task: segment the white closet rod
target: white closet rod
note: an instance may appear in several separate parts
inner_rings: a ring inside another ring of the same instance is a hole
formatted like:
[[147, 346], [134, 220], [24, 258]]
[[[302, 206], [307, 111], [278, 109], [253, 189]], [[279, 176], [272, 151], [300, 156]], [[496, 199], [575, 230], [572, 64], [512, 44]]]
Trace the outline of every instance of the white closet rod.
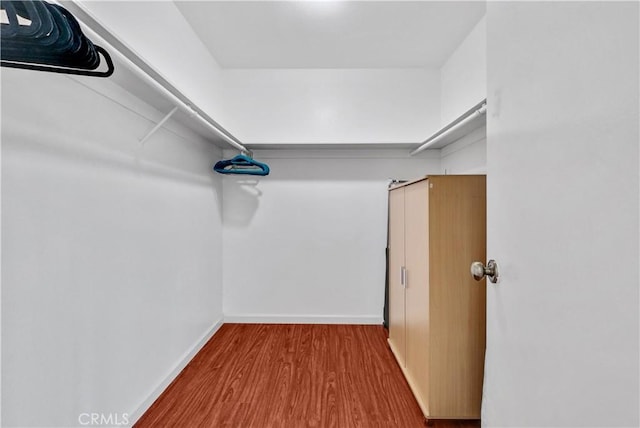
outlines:
[[244, 153], [251, 155], [251, 151], [247, 148], [236, 138], [208, 115], [143, 59], [132, 49], [104, 26], [77, 0], [68, 0], [59, 2], [73, 14], [76, 18], [108, 43], [133, 65], [131, 69], [167, 96], [176, 104], [198, 119], [226, 141], [230, 145]]
[[476, 117], [486, 113], [486, 99], [484, 99], [452, 122], [434, 134], [426, 140], [417, 148], [410, 153], [410, 157], [432, 146], [442, 138], [460, 126]]

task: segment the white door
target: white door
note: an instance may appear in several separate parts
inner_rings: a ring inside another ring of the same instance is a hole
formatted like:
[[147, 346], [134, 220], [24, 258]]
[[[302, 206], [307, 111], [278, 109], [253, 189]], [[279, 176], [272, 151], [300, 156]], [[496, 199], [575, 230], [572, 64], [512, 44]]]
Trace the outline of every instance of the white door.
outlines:
[[489, 2], [487, 8], [487, 73], [488, 77], [487, 154], [488, 230], [487, 256], [498, 261], [501, 277], [499, 284], [487, 283], [487, 347], [482, 419], [485, 426], [638, 426], [639, 380], [639, 248], [639, 102], [639, 2]]

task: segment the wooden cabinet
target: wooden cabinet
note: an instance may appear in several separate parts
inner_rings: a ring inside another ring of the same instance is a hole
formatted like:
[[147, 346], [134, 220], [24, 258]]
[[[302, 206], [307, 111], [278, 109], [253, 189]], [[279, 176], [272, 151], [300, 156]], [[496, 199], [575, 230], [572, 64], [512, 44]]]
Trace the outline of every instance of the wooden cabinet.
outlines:
[[473, 260], [486, 261], [486, 205], [485, 176], [430, 176], [425, 178], [394, 187], [390, 190], [389, 283], [389, 344], [424, 414], [427, 419], [479, 419], [481, 405], [485, 344], [485, 281], [475, 282], [468, 271]]

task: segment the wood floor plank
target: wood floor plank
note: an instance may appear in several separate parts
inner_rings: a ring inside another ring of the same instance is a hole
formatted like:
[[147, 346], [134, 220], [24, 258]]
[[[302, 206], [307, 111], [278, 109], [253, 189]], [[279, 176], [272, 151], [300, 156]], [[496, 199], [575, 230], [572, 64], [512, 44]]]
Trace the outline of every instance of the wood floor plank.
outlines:
[[[157, 427], [227, 427], [242, 428], [359, 427], [420, 428], [425, 426], [424, 418], [387, 345], [386, 332], [381, 326], [327, 325], [224, 324], [135, 425], [136, 428]], [[480, 426], [478, 421], [434, 421], [431, 426], [457, 428]]]

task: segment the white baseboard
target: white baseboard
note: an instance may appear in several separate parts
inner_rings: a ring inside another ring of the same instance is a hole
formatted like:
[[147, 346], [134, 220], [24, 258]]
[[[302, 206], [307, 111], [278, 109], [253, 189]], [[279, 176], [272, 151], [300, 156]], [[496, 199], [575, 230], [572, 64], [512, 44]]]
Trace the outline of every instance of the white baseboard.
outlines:
[[172, 370], [157, 386], [153, 391], [134, 412], [130, 414], [128, 418], [132, 425], [141, 418], [144, 413], [148, 410], [155, 401], [186, 366], [223, 324], [223, 320], [220, 319], [210, 327], [200, 339], [191, 349], [186, 352]]
[[224, 314], [224, 323], [257, 323], [280, 324], [340, 324], [381, 325], [383, 321], [382, 316], [350, 316], [320, 315], [295, 315], [273, 314]]

